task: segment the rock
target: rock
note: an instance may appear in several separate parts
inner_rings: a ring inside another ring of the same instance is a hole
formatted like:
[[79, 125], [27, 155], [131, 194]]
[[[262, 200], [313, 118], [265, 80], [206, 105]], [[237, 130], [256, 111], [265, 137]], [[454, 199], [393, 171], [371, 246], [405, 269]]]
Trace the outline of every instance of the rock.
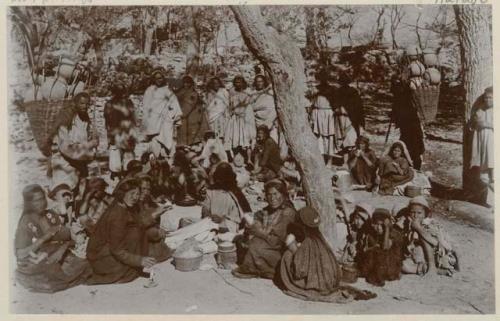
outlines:
[[494, 216], [491, 210], [485, 207], [471, 203], [462, 201], [454, 200], [450, 200], [448, 206], [452, 213], [456, 215], [459, 218], [479, 226], [481, 228], [490, 232], [494, 232]]

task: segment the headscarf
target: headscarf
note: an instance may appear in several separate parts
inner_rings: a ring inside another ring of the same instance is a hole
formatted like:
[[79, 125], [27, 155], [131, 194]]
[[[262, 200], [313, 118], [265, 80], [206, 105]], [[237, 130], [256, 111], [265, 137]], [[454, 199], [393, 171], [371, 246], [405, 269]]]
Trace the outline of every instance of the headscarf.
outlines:
[[411, 168], [412, 166], [413, 168], [413, 163], [405, 143], [403, 141], [399, 140], [397, 140], [389, 147], [385, 150], [384, 155], [392, 158], [392, 150], [396, 147], [400, 147], [402, 150], [402, 155], [408, 162]]

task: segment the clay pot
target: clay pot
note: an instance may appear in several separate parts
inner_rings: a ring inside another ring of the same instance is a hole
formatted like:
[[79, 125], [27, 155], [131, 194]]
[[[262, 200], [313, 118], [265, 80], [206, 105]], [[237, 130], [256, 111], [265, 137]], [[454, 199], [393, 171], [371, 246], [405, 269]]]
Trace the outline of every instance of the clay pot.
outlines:
[[409, 65], [410, 75], [413, 77], [420, 77], [424, 74], [426, 69], [424, 65], [419, 61], [412, 61]]

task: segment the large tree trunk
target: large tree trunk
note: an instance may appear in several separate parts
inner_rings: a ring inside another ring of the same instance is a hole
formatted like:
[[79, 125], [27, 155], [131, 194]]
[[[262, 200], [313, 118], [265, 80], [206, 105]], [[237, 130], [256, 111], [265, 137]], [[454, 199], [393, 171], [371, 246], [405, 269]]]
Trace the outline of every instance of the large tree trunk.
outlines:
[[476, 179], [470, 170], [470, 165], [472, 138], [472, 132], [468, 130], [467, 124], [470, 120], [473, 106], [480, 100], [485, 88], [492, 85], [493, 81], [492, 66], [493, 68], [492, 42], [490, 25], [491, 11], [491, 5], [455, 5], [454, 8], [459, 35], [462, 69], [465, 107], [463, 139], [463, 188], [465, 192], [472, 192], [477, 188]]
[[331, 178], [328, 174], [315, 137], [308, 123], [305, 107], [307, 103], [304, 96], [305, 88], [304, 62], [299, 49], [293, 42], [282, 35], [278, 35], [274, 29], [266, 27], [258, 6], [231, 6], [234, 13], [247, 47], [262, 64], [270, 76], [273, 87], [278, 117], [283, 127], [285, 139], [293, 155], [300, 165], [305, 190], [309, 204], [319, 212], [322, 222], [320, 227], [321, 231], [332, 247], [334, 243], [335, 213], [335, 202], [331, 182]]

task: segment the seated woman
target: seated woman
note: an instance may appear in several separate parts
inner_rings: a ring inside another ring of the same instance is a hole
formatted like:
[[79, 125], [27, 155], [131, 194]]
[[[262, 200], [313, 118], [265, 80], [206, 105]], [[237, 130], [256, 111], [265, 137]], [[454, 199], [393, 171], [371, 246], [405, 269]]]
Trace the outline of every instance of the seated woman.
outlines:
[[235, 277], [246, 278], [259, 277], [273, 279], [283, 253], [286, 248], [285, 242], [287, 235], [287, 229], [289, 224], [295, 221], [296, 212], [288, 198], [286, 183], [278, 179], [267, 182], [265, 188], [266, 199], [269, 205], [265, 209], [260, 212], [256, 213], [254, 219], [247, 217], [248, 231], [251, 238], [248, 243], [248, 250], [244, 256], [242, 264], [231, 272]]
[[56, 214], [47, 211], [47, 202], [45, 193], [41, 186], [35, 184], [26, 186], [23, 191], [24, 207], [23, 212], [18, 224], [15, 236], [15, 253], [17, 260], [16, 280], [30, 291], [52, 293], [66, 289], [84, 282], [89, 275], [90, 269], [87, 261], [77, 258], [67, 251], [70, 244], [70, 234], [69, 229], [63, 226], [62, 222]]
[[365, 278], [367, 282], [379, 286], [384, 286], [386, 281], [391, 281], [400, 279], [403, 257], [403, 242], [402, 235], [392, 227], [391, 219], [391, 215], [387, 209], [376, 209], [371, 219], [371, 228], [367, 236], [364, 252], [359, 254], [360, 256], [358, 264], [358, 269]]
[[139, 181], [135, 179], [128, 179], [121, 182], [114, 193], [116, 200], [96, 224], [95, 232], [91, 234], [87, 249], [87, 256], [93, 271], [93, 275], [89, 280], [89, 284], [127, 283], [142, 275], [142, 268], [149, 268], [158, 262], [155, 258], [148, 256], [148, 246], [147, 227], [143, 225], [137, 205], [139, 201], [140, 191]]
[[202, 217], [210, 217], [214, 222], [219, 224], [219, 230], [234, 233], [238, 233], [243, 217], [247, 213], [251, 213], [251, 208], [245, 196], [237, 185], [236, 176], [232, 169], [231, 165], [227, 163], [222, 163], [215, 168], [214, 177], [214, 184], [211, 188], [207, 190], [207, 196], [202, 205]]
[[348, 164], [350, 172], [355, 184], [365, 185], [367, 190], [371, 190], [373, 186], [376, 176], [376, 172], [378, 161], [374, 151], [369, 147], [369, 139], [363, 136], [359, 136], [356, 142], [356, 148], [349, 152], [348, 160]]
[[142, 224], [147, 227], [148, 243], [148, 256], [155, 258], [157, 262], [162, 262], [171, 257], [172, 252], [164, 242], [166, 235], [166, 231], [160, 228], [160, 216], [171, 207], [167, 204], [163, 205], [159, 205], [152, 200], [151, 191], [152, 178], [144, 174], [137, 177], [140, 182], [140, 187], [139, 208], [142, 220]]
[[340, 287], [341, 271], [334, 254], [319, 230], [320, 216], [315, 210], [309, 207], [303, 207], [298, 214], [298, 222], [290, 225], [290, 232], [286, 240], [287, 248], [281, 260], [278, 284], [282, 287], [284, 293], [303, 300], [341, 303], [349, 301], [349, 299], [364, 300], [375, 297], [375, 294], [349, 287]]
[[406, 237], [407, 244], [406, 248], [407, 252], [407, 257], [403, 263], [403, 273], [424, 275], [429, 272], [437, 272], [444, 275], [452, 276], [454, 272], [459, 270], [458, 259], [457, 254], [452, 245], [448, 236], [440, 225], [431, 218], [431, 212], [428, 204], [423, 196], [419, 196], [410, 200], [406, 214], [407, 221], [404, 224], [404, 233]]
[[236, 175], [236, 178], [238, 186], [241, 190], [242, 189], [249, 185], [250, 179], [250, 174], [245, 165], [244, 153], [245, 151], [241, 148], [236, 148], [234, 152], [234, 155], [233, 160], [231, 164], [233, 170]]
[[280, 154], [280, 149], [277, 143], [270, 137], [269, 129], [266, 125], [262, 125], [257, 128], [257, 141], [258, 145], [255, 151], [255, 161], [253, 173], [259, 181], [264, 182], [277, 177], [283, 163]]
[[411, 182], [414, 176], [414, 172], [412, 166], [412, 162], [405, 144], [401, 141], [396, 141], [390, 148], [389, 150], [380, 161], [378, 172], [380, 178], [379, 193], [385, 195], [404, 195], [404, 189], [407, 183]]

